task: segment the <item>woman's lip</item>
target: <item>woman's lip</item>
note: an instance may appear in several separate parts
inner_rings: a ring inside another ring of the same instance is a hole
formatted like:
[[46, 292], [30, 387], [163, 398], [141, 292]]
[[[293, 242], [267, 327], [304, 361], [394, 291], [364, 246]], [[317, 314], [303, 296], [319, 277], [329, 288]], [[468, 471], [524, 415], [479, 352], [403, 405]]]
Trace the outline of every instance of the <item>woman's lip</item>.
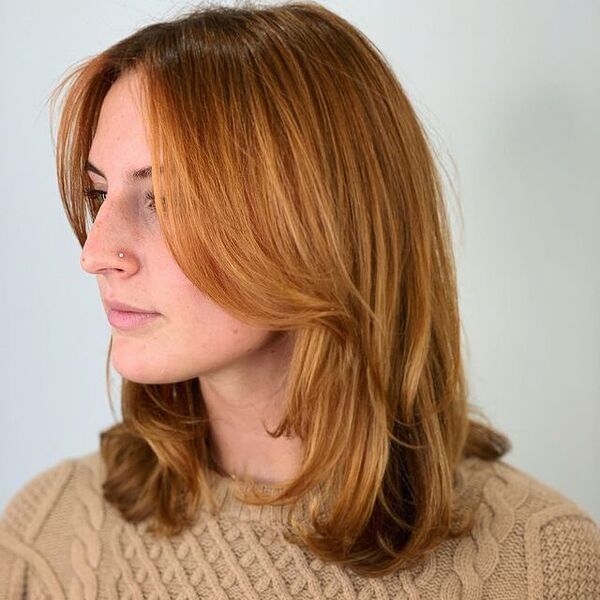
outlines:
[[130, 312], [149, 313], [153, 313], [156, 311], [149, 311], [143, 308], [141, 308], [120, 302], [115, 299], [110, 299], [106, 298], [103, 302], [107, 310], [111, 310], [112, 309], [120, 311]]
[[160, 313], [144, 313], [111, 309], [108, 313], [108, 319], [111, 325], [120, 329], [130, 329], [144, 325], [152, 321], [157, 317], [161, 316]]

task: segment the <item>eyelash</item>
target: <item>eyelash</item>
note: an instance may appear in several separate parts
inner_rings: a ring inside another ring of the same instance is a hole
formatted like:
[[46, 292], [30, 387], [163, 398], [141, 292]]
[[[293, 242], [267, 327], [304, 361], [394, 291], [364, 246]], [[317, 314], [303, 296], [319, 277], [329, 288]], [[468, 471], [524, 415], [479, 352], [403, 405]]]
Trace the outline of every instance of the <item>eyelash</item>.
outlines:
[[[91, 209], [94, 215], [99, 211], [91, 204], [98, 200], [98, 195], [103, 194], [107, 194], [107, 192], [99, 190], [92, 188], [84, 188], [84, 195], [87, 199]], [[152, 201], [149, 207], [152, 212], [156, 212], [155, 197], [152, 192], [147, 192], [144, 197], [146, 199]]]

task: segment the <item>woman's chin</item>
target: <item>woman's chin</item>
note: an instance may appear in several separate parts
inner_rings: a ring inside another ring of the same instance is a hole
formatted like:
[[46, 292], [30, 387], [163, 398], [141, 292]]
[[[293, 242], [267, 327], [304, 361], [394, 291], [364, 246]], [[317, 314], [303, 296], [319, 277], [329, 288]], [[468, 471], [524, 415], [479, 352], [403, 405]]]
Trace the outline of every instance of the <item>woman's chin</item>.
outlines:
[[164, 376], [164, 370], [146, 359], [141, 359], [138, 353], [121, 351], [113, 346], [111, 353], [111, 362], [112, 368], [124, 378], [135, 383], [148, 384], [166, 383]]

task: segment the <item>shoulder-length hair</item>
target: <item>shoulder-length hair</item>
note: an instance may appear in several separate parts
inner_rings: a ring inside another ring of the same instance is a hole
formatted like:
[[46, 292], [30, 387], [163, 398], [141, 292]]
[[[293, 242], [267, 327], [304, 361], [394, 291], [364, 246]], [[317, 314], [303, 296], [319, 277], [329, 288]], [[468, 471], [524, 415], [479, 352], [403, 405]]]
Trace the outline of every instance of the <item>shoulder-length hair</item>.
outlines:
[[[318, 489], [328, 510], [318, 516], [315, 508], [308, 528], [297, 527], [293, 538], [322, 559], [343, 564], [366, 576], [380, 576], [418, 562], [446, 539], [471, 532], [474, 512], [466, 513], [455, 504], [455, 467], [467, 456], [496, 461], [512, 447], [508, 437], [468, 415], [482, 412], [469, 403], [461, 350], [461, 331], [451, 233], [433, 150], [409, 100], [382, 53], [352, 24], [315, 2], [286, 2], [265, 7], [248, 2], [241, 6], [195, 7], [169, 21], [151, 24], [76, 66], [52, 92], [52, 105], [66, 84], [56, 145], [57, 173], [60, 193], [70, 225], [83, 247], [95, 208], [84, 200], [83, 188], [90, 184], [85, 166], [103, 98], [118, 76], [131, 71], [140, 77], [160, 229], [177, 263], [196, 287], [237, 318], [253, 325], [293, 333], [294, 344], [287, 381], [284, 416], [272, 436], [299, 435], [306, 451], [297, 477], [281, 485], [279, 496], [254, 494], [252, 504], [294, 504], [309, 490]], [[122, 421], [100, 434], [100, 451], [107, 469], [103, 495], [130, 523], [150, 519], [152, 535], [175, 535], [193, 522], [200, 499], [211, 499], [208, 473], [212, 465], [208, 418], [197, 379], [167, 384], [122, 383]]]

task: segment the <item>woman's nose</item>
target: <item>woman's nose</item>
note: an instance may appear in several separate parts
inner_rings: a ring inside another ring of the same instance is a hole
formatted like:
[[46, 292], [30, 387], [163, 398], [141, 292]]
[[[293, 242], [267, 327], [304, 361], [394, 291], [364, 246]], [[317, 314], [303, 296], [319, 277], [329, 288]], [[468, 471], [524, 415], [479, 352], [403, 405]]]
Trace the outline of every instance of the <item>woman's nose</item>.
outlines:
[[137, 269], [137, 262], [131, 240], [136, 239], [133, 230], [132, 216], [127, 214], [125, 207], [114, 198], [109, 199], [107, 195], [96, 215], [88, 234], [80, 256], [80, 264], [83, 270], [91, 274], [100, 274], [106, 271], [117, 271], [130, 274]]
[[93, 254], [88, 251], [85, 245], [80, 256], [80, 264], [83, 270], [91, 274], [101, 274], [106, 271], [118, 271], [125, 272], [129, 274], [136, 270], [134, 257], [131, 251], [123, 248], [119, 250], [108, 251], [104, 254], [100, 255], [96, 253]]

